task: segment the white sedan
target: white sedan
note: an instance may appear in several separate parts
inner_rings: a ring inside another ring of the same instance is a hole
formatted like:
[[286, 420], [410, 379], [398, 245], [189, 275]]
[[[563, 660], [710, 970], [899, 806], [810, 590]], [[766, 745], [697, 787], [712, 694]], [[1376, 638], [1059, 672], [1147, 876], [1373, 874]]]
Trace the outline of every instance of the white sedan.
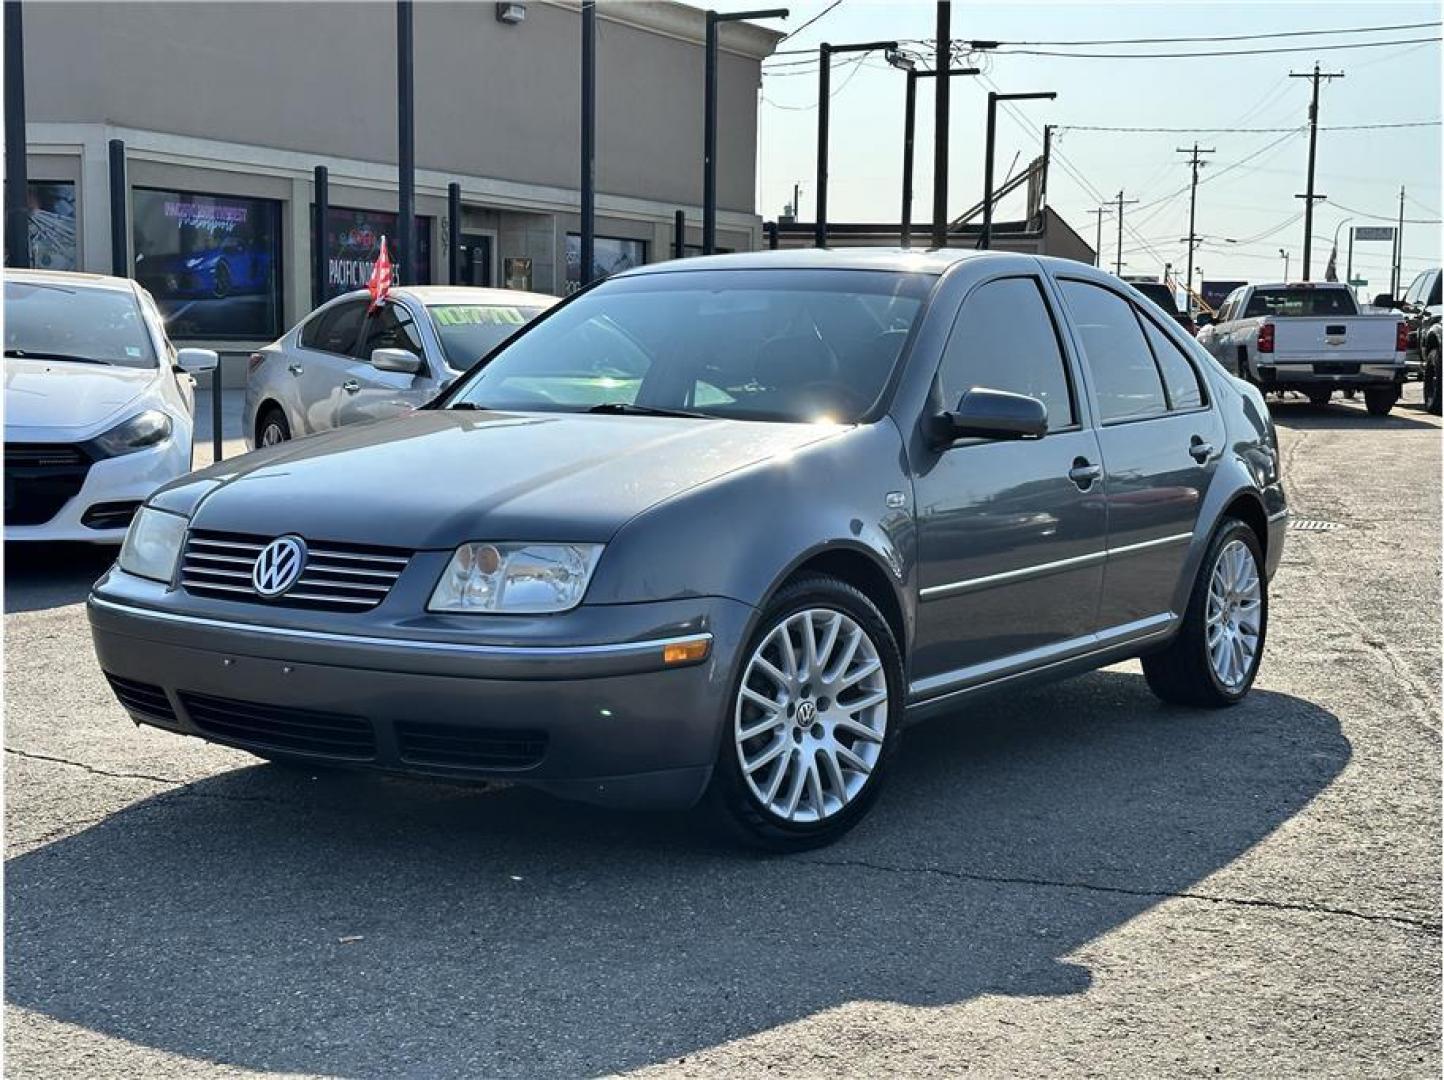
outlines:
[[5, 540], [121, 542], [136, 508], [159, 486], [191, 470], [194, 423], [194, 381], [190, 374], [216, 368], [217, 353], [204, 349], [176, 349], [167, 337], [159, 311], [149, 293], [128, 279], [62, 272], [6, 271], [4, 283], [5, 428], [4, 432]]

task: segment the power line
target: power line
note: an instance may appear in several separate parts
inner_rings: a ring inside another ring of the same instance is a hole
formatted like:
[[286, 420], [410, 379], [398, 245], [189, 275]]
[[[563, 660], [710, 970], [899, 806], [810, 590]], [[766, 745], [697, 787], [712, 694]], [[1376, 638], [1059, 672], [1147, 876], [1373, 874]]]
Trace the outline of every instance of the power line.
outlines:
[[780, 38], [779, 43], [787, 40], [802, 32], [839, 6], [844, 0], [833, 0], [835, 1], [816, 15]]
[[1195, 41], [1235, 41], [1361, 33], [1385, 32], [1439, 26], [1439, 21], [1350, 28], [1340, 28], [1233, 35], [1216, 35], [1156, 38], [1079, 40], [996, 42], [1000, 45], [1081, 46], [1184, 43]]
[[[1397, 220], [1396, 215], [1380, 215], [1351, 208], [1330, 199], [1330, 206], [1354, 215], [1371, 219], [1392, 222]], [[1430, 219], [1404, 219], [1405, 224], [1441, 224], [1441, 219], [1437, 218]]]
[[1382, 41], [1266, 48], [1262, 49], [1177, 52], [1135, 53], [1075, 53], [1045, 50], [1011, 48], [995, 55], [1023, 55], [1078, 59], [1182, 59], [1239, 56], [1272, 55], [1286, 53], [1313, 52], [1398, 46], [1441, 41], [1439, 37], [1428, 37]]
[[[1208, 134], [1263, 133], [1294, 132], [1298, 127], [1245, 128], [1241, 127], [1213, 128], [1187, 127], [1168, 128], [1160, 127], [1135, 127], [1080, 125], [1057, 125], [1058, 130], [1129, 133]], [[1317, 130], [1328, 131], [1377, 130], [1391, 128], [1407, 128], [1440, 126], [1444, 121], [1436, 119], [1424, 121], [1392, 122], [1333, 126], [1320, 126]]]

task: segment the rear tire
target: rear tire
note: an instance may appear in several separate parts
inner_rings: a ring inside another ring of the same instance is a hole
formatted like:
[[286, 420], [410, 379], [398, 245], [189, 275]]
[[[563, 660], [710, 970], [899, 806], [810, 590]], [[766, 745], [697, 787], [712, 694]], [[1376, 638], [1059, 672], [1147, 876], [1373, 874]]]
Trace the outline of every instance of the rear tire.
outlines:
[[290, 441], [292, 437], [288, 422], [283, 412], [279, 407], [272, 405], [263, 409], [258, 419], [255, 444], [257, 449]]
[[1400, 393], [1398, 387], [1391, 387], [1387, 389], [1370, 389], [1364, 391], [1366, 410], [1370, 415], [1379, 416], [1387, 416], [1399, 399]]
[[1441, 352], [1438, 342], [1427, 347], [1424, 353], [1422, 371], [1424, 406], [1426, 411], [1434, 415], [1441, 415], [1441, 385], [1440, 374]]
[[[1216, 709], [1236, 704], [1249, 692], [1260, 665], [1266, 640], [1268, 612], [1267, 581], [1258, 537], [1250, 526], [1237, 518], [1225, 518], [1211, 541], [1199, 569], [1180, 630], [1168, 647], [1141, 660], [1149, 688], [1164, 702]], [[1253, 603], [1234, 603], [1234, 597], [1247, 597], [1252, 589], [1257, 593]], [[1250, 627], [1253, 633], [1232, 632], [1229, 627]], [[1241, 642], [1235, 653], [1228, 652], [1234, 639]]]
[[833, 577], [807, 576], [785, 586], [767, 608], [740, 658], [726, 714], [716, 767], [705, 800], [714, 822], [734, 841], [778, 852], [800, 851], [831, 843], [852, 828], [867, 812], [878, 795], [899, 743], [904, 708], [905, 686], [900, 649], [887, 622], [866, 594]]

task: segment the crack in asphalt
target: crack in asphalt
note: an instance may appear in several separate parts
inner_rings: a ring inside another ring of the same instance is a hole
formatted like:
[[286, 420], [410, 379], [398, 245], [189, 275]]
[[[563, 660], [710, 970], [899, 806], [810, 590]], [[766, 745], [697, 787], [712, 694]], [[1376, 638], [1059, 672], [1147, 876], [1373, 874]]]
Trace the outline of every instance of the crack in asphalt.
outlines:
[[1374, 923], [1391, 924], [1438, 936], [1441, 931], [1441, 924], [1408, 916], [1379, 914], [1338, 907], [1253, 898], [1231, 897], [1197, 892], [1131, 888], [1082, 882], [964, 872], [934, 867], [899, 866], [860, 860], [798, 859], [802, 864], [849, 869], [860, 869], [886, 873], [935, 875], [957, 880], [1009, 885], [1071, 889], [1146, 898], [1185, 899], [1225, 905], [1266, 908], [1283, 911], [1346, 917]]
[[5, 747], [5, 753], [30, 760], [35, 760], [75, 767], [93, 774], [112, 778], [133, 780], [170, 785], [185, 785], [187, 781], [175, 778], [158, 776], [149, 774], [120, 772], [103, 769], [86, 763], [41, 753], [26, 751], [11, 747]]

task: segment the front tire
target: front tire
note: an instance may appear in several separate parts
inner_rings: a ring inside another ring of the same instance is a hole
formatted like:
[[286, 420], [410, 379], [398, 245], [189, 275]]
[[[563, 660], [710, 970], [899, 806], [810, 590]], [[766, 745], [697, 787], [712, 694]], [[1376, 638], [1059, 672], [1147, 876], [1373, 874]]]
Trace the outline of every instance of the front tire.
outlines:
[[1440, 373], [1441, 351], [1438, 342], [1426, 348], [1424, 353], [1422, 377], [1424, 404], [1426, 411], [1434, 415], [1441, 415], [1441, 386]]
[[1247, 694], [1259, 669], [1266, 638], [1268, 611], [1267, 586], [1259, 540], [1251, 527], [1237, 518], [1226, 518], [1213, 538], [1201, 564], [1179, 632], [1166, 648], [1142, 659], [1144, 673], [1150, 689], [1163, 701], [1183, 705], [1214, 708], [1236, 705]]
[[715, 818], [736, 840], [776, 851], [799, 851], [833, 842], [856, 824], [874, 803], [899, 743], [905, 688], [900, 649], [888, 624], [871, 600], [855, 587], [831, 577], [809, 576], [786, 586], [769, 605], [746, 648], [732, 690], [721, 746], [707, 800]]
[[1399, 399], [1400, 394], [1397, 387], [1390, 387], [1386, 389], [1371, 389], [1364, 392], [1366, 409], [1369, 414], [1375, 416], [1387, 416]]

